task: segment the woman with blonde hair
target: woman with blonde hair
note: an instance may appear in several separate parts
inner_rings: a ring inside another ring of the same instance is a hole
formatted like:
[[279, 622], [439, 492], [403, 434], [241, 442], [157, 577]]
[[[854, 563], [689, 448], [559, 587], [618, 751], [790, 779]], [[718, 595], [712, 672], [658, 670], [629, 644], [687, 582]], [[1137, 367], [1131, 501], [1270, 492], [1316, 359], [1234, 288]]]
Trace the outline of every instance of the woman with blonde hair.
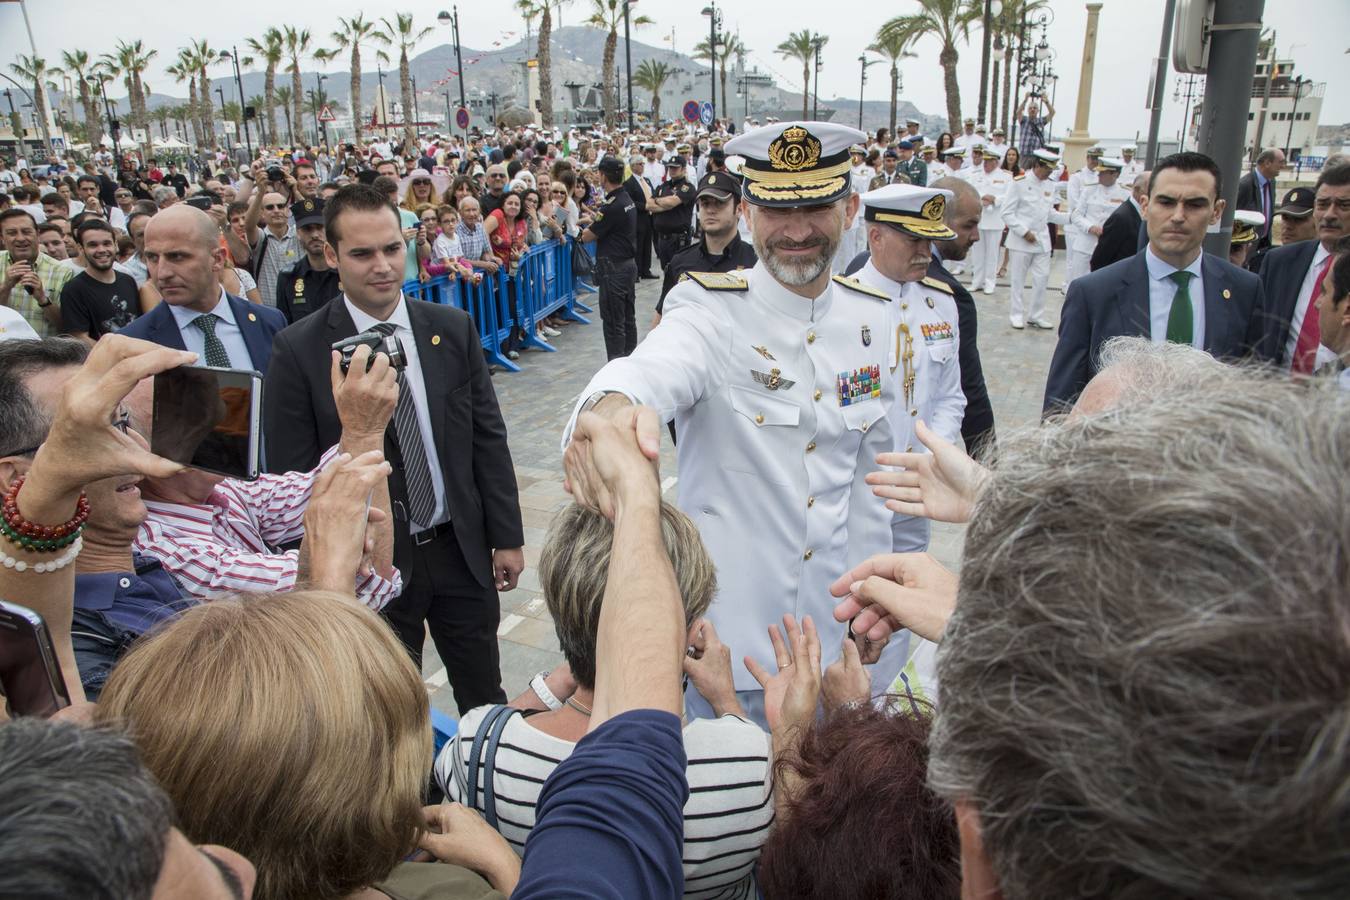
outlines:
[[[259, 900], [332, 900], [387, 897], [474, 898], [498, 896], [469, 866], [486, 876], [496, 890], [508, 895], [519, 875], [519, 861], [504, 841], [465, 810], [423, 808], [421, 802], [433, 750], [426, 690], [396, 637], [377, 615], [344, 595], [319, 591], [299, 592], [221, 600], [194, 608], [138, 646], [113, 669], [97, 711], [98, 722], [122, 726], [136, 741], [147, 767], [173, 800], [182, 830], [194, 842], [229, 845], [257, 865]], [[420, 846], [453, 865], [400, 862]], [[424, 832], [436, 824], [454, 828], [454, 838]]]
[[420, 205], [435, 205], [435, 190], [431, 175], [424, 170], [418, 168], [412, 174], [399, 204], [401, 208], [415, 212]]

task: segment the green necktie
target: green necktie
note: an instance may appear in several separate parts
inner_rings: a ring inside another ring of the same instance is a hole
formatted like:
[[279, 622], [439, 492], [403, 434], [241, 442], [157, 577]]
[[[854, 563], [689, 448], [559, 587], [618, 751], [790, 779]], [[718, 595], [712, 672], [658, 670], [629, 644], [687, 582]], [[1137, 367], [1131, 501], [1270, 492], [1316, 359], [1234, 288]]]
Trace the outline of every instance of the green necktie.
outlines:
[[217, 316], [213, 314], [201, 314], [190, 322], [203, 333], [205, 341], [205, 362], [208, 367], [231, 368], [231, 362], [227, 352], [215, 331], [217, 322]]
[[1166, 341], [1188, 345], [1192, 343], [1193, 335], [1193, 309], [1188, 285], [1195, 274], [1184, 270], [1178, 270], [1166, 276], [1178, 286], [1172, 301], [1167, 324]]

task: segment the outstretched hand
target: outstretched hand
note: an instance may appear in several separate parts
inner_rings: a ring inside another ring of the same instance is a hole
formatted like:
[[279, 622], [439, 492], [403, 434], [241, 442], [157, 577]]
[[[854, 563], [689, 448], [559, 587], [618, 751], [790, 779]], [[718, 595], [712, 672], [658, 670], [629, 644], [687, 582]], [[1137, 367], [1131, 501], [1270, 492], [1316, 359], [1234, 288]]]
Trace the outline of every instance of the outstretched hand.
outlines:
[[940, 641], [956, 603], [959, 579], [928, 553], [874, 555], [831, 585], [831, 594], [842, 599], [833, 613], [838, 622], [851, 622], [851, 633], [875, 642], [887, 639], [895, 631], [905, 628], [930, 641]]
[[807, 726], [814, 717], [819, 701], [822, 680], [820, 642], [814, 623], [809, 616], [803, 617], [801, 629], [790, 613], [783, 616], [783, 626], [788, 638], [785, 642], [776, 625], [769, 626], [768, 631], [774, 649], [777, 672], [772, 675], [750, 656], [743, 658], [747, 669], [763, 688], [766, 720], [771, 731], [777, 733], [785, 729]]
[[899, 468], [895, 470], [880, 470], [866, 475], [866, 483], [873, 485], [873, 494], [884, 499], [886, 507], [896, 513], [952, 523], [968, 522], [973, 506], [990, 473], [961, 449], [938, 436], [922, 420], [916, 423], [916, 436], [931, 453], [893, 452], [877, 454], [877, 464]]

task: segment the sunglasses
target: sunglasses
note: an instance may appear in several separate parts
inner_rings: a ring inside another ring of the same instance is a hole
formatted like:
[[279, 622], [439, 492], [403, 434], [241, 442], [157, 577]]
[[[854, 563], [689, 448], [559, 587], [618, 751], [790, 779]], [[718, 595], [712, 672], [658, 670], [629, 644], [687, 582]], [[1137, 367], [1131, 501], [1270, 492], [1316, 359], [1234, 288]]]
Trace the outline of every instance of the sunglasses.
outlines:
[[283, 210], [287, 207], [283, 204], [264, 204], [264, 210], [271, 211]]

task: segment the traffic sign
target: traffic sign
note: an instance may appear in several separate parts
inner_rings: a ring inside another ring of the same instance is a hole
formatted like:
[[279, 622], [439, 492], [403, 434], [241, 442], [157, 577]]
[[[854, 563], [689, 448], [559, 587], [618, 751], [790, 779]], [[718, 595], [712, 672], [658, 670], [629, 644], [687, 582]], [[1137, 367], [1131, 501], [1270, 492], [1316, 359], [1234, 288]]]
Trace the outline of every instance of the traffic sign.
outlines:
[[459, 107], [455, 114], [455, 120], [457, 127], [466, 131], [470, 123], [470, 115], [469, 110], [465, 107]]
[[699, 121], [700, 115], [700, 109], [698, 101], [694, 100], [689, 100], [683, 105], [682, 112], [684, 119], [690, 123]]
[[324, 104], [321, 108], [318, 118], [321, 123], [334, 122], [336, 118], [331, 108], [328, 104]]
[[713, 124], [714, 111], [711, 101], [703, 101], [699, 111], [699, 119], [705, 127]]

